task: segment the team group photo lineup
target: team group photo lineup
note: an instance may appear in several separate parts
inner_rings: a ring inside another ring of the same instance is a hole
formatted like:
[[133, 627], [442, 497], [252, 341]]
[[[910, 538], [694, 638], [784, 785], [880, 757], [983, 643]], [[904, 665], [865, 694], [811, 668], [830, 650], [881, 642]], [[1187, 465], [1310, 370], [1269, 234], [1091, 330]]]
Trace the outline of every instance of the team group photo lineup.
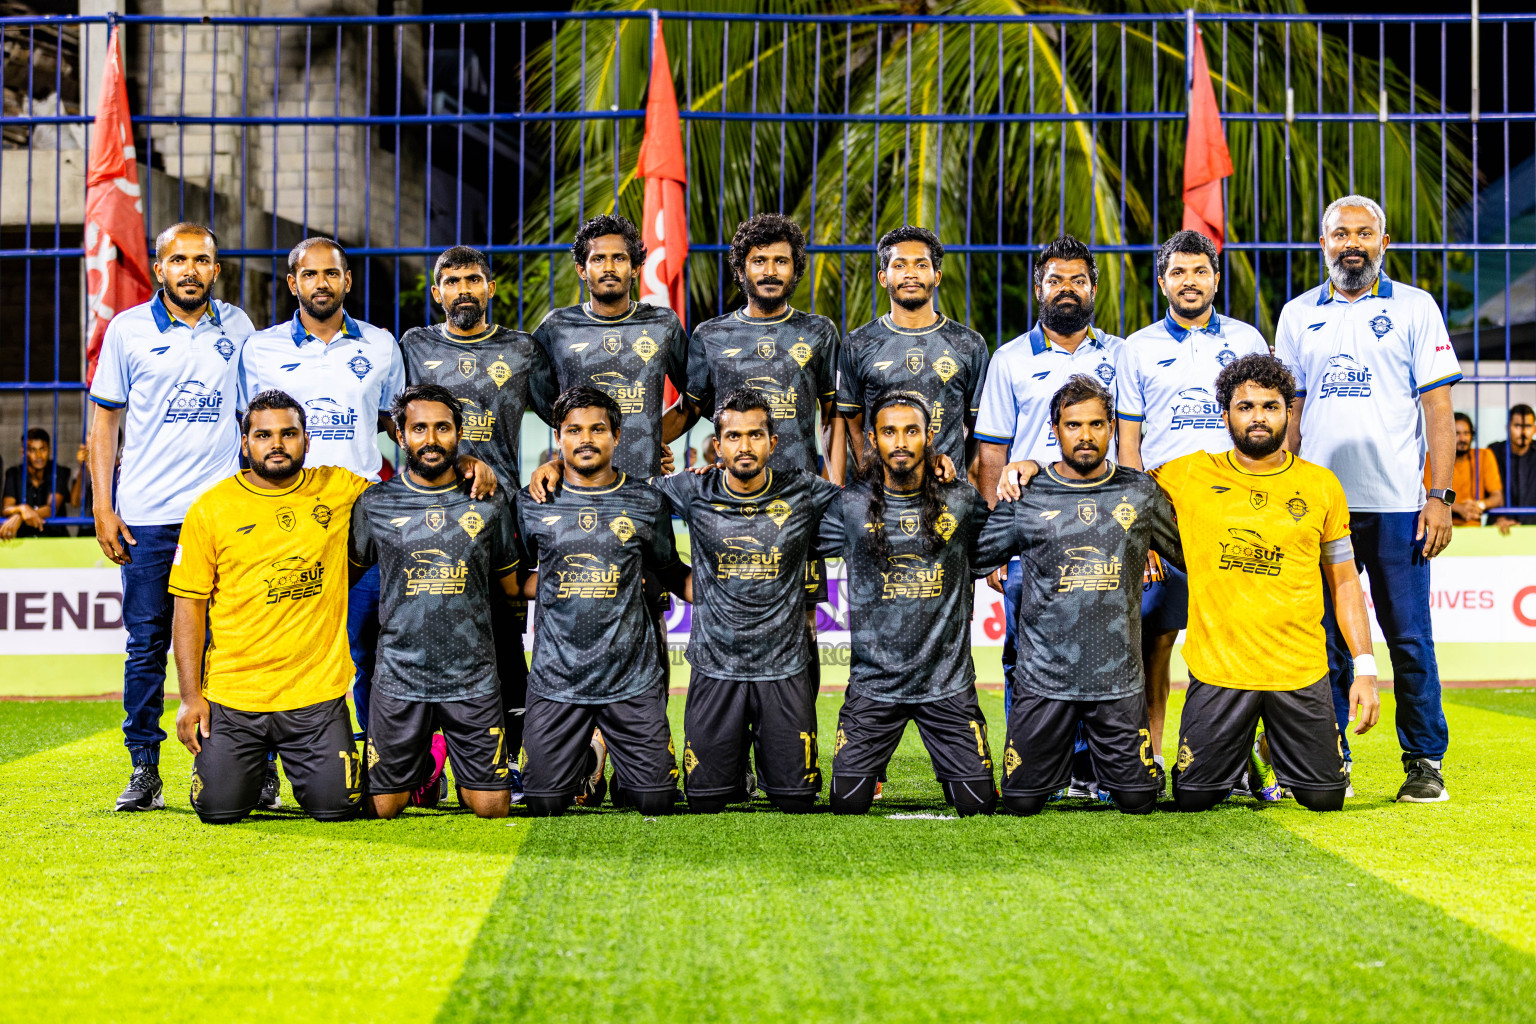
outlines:
[[[1381, 708], [1363, 575], [1392, 660], [1401, 803], [1448, 801], [1441, 768], [1449, 740], [1430, 625], [1430, 567], [1460, 525], [1501, 504], [1458, 493], [1458, 361], [1434, 296], [1384, 273], [1391, 211], [1355, 193], [1314, 212], [1326, 280], [1283, 304], [1273, 338], [1216, 309], [1222, 284], [1217, 244], [1197, 229], [1174, 232], [1153, 256], [1162, 317], [1121, 339], [1094, 324], [1099, 268], [1093, 248], [1065, 234], [1032, 254], [1035, 321], [998, 348], [936, 303], [946, 249], [930, 228], [913, 223], [885, 232], [871, 254], [884, 312], [848, 332], [795, 304], [809, 265], [803, 228], [782, 213], [757, 213], [734, 228], [727, 257], [736, 307], [687, 331], [671, 308], [636, 298], [647, 248], [636, 225], [613, 213], [586, 219], [569, 244], [585, 301], [551, 311], [530, 334], [495, 322], [493, 260], [465, 245], [428, 258], [429, 295], [441, 319], [394, 335], [345, 311], [354, 280], [346, 248], [332, 237], [306, 237], [286, 257], [294, 318], [259, 329], [239, 307], [212, 297], [222, 264], [214, 230], [191, 220], [165, 226], [153, 241], [154, 296], [110, 319], [89, 388], [88, 480], [97, 543], [123, 575], [125, 785], [114, 809], [151, 812], [184, 801], [210, 825], [281, 807], [284, 777], [301, 812], [325, 822], [457, 805], [483, 818], [559, 815], [608, 803], [646, 815], [717, 814], [760, 795], [782, 813], [868, 814], [910, 722], [954, 814], [1031, 816], [1083, 796], [1131, 813], [1205, 811], [1234, 796], [1337, 812], [1353, 797], [1351, 743], [1380, 724]], [[829, 562], [841, 564], [851, 653], [834, 736], [817, 735], [821, 667], [816, 608], [828, 595]], [[1004, 597], [1004, 722], [988, 722], [979, 705], [970, 634], [978, 579]], [[672, 696], [666, 617], [678, 602], [691, 605], [686, 694]], [[537, 467], [520, 466], [525, 411], [549, 427], [554, 445]], [[1190, 682], [1176, 722], [1168, 721], [1172, 658], [1180, 634]], [[669, 445], [702, 422], [713, 430], [701, 456], [677, 465]], [[167, 742], [192, 752], [191, 774], [160, 772]], [[173, 737], [161, 726], [167, 670], [180, 688]], [[668, 724], [669, 698], [684, 701], [680, 736]]]

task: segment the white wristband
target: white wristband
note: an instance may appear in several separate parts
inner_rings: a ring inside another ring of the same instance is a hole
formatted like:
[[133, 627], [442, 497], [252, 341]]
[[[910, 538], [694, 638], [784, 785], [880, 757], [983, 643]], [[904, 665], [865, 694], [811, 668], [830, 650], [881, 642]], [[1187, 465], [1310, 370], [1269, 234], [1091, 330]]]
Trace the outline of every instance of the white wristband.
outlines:
[[1366, 675], [1374, 677], [1377, 675], [1377, 665], [1373, 653], [1367, 653], [1356, 656], [1353, 660], [1355, 675], [1360, 676]]

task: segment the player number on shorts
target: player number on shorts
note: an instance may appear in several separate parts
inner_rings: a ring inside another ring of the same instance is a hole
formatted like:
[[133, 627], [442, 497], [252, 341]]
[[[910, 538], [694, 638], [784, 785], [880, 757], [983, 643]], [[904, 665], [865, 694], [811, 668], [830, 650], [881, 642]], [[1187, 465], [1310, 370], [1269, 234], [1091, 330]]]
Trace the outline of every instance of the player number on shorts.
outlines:
[[816, 733], [801, 732], [799, 735], [803, 742], [806, 765], [807, 770], [815, 769], [817, 752], [816, 745]]
[[975, 736], [979, 757], [984, 761], [990, 761], [986, 745], [985, 726], [976, 721], [972, 720], [968, 723]]
[[[347, 789], [351, 790], [360, 789], [362, 769], [361, 758], [353, 751], [342, 750], [338, 752], [338, 756], [343, 760]], [[356, 770], [354, 776], [354, 765]]]
[[1148, 729], [1141, 729], [1137, 731], [1141, 738], [1141, 742], [1139, 750], [1139, 755], [1140, 759], [1144, 765], [1151, 765], [1154, 763], [1150, 753], [1150, 746], [1151, 744], [1150, 733]]
[[492, 766], [498, 776], [505, 776], [508, 772], [508, 767], [505, 760], [505, 731], [503, 727], [491, 727], [487, 729], [489, 735], [496, 736], [497, 744], [496, 751], [492, 762]]

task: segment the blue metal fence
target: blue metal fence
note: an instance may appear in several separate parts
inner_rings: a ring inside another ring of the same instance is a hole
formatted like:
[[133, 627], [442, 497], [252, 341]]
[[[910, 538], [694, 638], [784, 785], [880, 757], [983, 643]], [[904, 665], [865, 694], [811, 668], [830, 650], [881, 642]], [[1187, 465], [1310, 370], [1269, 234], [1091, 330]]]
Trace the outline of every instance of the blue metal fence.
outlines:
[[[783, 209], [807, 227], [813, 264], [795, 302], [852, 328], [880, 309], [871, 250], [880, 233], [908, 220], [935, 228], [948, 249], [939, 301], [998, 345], [1033, 324], [1032, 253], [1062, 231], [1086, 239], [1100, 256], [1099, 324], [1123, 336], [1162, 313], [1151, 253], [1178, 226], [1189, 52], [1201, 28], [1236, 172], [1225, 184], [1228, 224], [1221, 306], [1271, 334], [1281, 304], [1322, 278], [1316, 239], [1321, 208], [1334, 195], [1361, 190], [1383, 199], [1393, 236], [1388, 271], [1439, 296], [1468, 374], [1457, 403], [1473, 412], [1488, 402], [1483, 441], [1503, 429], [1502, 411], [1536, 384], [1536, 73], [1524, 68], [1536, 38], [1536, 15], [1458, 16], [1209, 15], [861, 16], [667, 12], [663, 22], [684, 124], [690, 177], [689, 325], [740, 302], [723, 259], [736, 224], [754, 211]], [[353, 313], [397, 333], [434, 316], [422, 271], [447, 244], [473, 244], [496, 257], [500, 321], [531, 327], [546, 310], [581, 297], [566, 246], [583, 218], [615, 209], [639, 220], [641, 191], [635, 176], [651, 53], [649, 11], [467, 16], [230, 18], [134, 17], [0, 18], [6, 73], [0, 243], [0, 426], [51, 425], [54, 439], [84, 437], [81, 211], [99, 63], [110, 24], [121, 25], [150, 234], [173, 219], [207, 220], [221, 235], [224, 272], [219, 291], [263, 324], [292, 314], [282, 262], [294, 241], [317, 232], [342, 239], [354, 261]]]

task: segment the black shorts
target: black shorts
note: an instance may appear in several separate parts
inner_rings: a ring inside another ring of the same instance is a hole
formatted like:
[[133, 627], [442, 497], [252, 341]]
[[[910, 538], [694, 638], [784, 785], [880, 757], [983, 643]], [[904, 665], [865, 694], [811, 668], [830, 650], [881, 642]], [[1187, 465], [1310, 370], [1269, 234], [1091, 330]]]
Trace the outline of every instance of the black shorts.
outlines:
[[806, 562], [804, 572], [805, 596], [805, 607], [809, 610], [814, 610], [818, 604], [827, 601], [829, 593], [824, 560], [813, 559]]
[[942, 782], [995, 781], [986, 727], [974, 686], [935, 701], [919, 703], [887, 703], [849, 693], [840, 712], [833, 751], [833, 775], [848, 777], [882, 776], [899, 744], [908, 721], [915, 721], [921, 738], [931, 758], [936, 777]]
[[692, 797], [720, 796], [740, 791], [743, 782], [748, 744], [753, 747], [759, 786], [770, 795], [815, 796], [822, 786], [817, 747], [815, 697], [808, 682], [809, 668], [789, 677], [768, 682], [742, 682], [693, 673], [687, 693], [684, 719], [685, 745], [683, 760], [685, 791]]
[[523, 635], [526, 619], [526, 605], [522, 602], [508, 602], [493, 598], [491, 606], [493, 637], [502, 704], [506, 719], [507, 747], [512, 757], [516, 758], [520, 747], [527, 701], [527, 686], [528, 666], [523, 647]]
[[1179, 747], [1172, 780], [1175, 788], [1197, 791], [1231, 790], [1239, 781], [1253, 743], [1257, 723], [1262, 716], [1272, 762], [1279, 783], [1287, 787], [1321, 790], [1344, 789], [1348, 782], [1328, 677], [1296, 690], [1265, 691], [1236, 689], [1203, 683], [1191, 677], [1181, 718]]
[[269, 712], [243, 712], [210, 701], [209, 736], [201, 738], [201, 750], [194, 758], [190, 803], [205, 823], [226, 823], [241, 820], [256, 807], [268, 763], [268, 750], [276, 749], [298, 805], [318, 821], [346, 820], [355, 816], [362, 796], [363, 773], [345, 697], [341, 697], [293, 710]]
[[1078, 726], [1082, 722], [1098, 783], [1112, 793], [1149, 793], [1157, 791], [1151, 752], [1145, 692], [1110, 701], [1076, 701], [1051, 699], [1015, 690], [1008, 719], [1002, 788], [1004, 794], [1030, 798], [1050, 794], [1068, 785]]
[[456, 785], [463, 789], [477, 791], [509, 791], [509, 749], [500, 692], [453, 701], [408, 701], [375, 691], [370, 704], [370, 719], [365, 749], [365, 758], [371, 792], [377, 794], [408, 792], [428, 783], [434, 767], [431, 755], [432, 734], [439, 728], [443, 731]]
[[571, 797], [578, 792], [594, 727], [600, 729], [614, 765], [614, 776], [623, 789], [637, 793], [675, 790], [677, 778], [676, 757], [666, 713], [666, 693], [659, 690], [608, 704], [568, 704], [530, 694], [524, 736], [527, 759], [523, 789], [529, 797]]

